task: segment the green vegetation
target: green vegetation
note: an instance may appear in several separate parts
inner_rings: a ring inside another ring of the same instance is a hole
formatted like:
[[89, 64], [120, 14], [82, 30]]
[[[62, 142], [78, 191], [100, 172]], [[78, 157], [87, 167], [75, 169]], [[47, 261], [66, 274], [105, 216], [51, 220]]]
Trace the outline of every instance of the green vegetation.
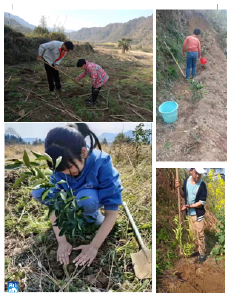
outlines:
[[[73, 239], [77, 235], [81, 235], [85, 232], [86, 221], [83, 214], [84, 210], [78, 206], [78, 202], [86, 199], [89, 197], [82, 197], [76, 201], [72, 188], [68, 192], [62, 189], [58, 192], [60, 185], [66, 183], [66, 180], [57, 181], [55, 171], [59, 164], [61, 163], [62, 157], [59, 157], [56, 161], [55, 166], [50, 156], [32, 151], [35, 156], [35, 162], [30, 161], [29, 157], [26, 150], [24, 150], [23, 160], [13, 159], [8, 160], [14, 164], [8, 164], [4, 167], [11, 170], [20, 168], [27, 169], [27, 171], [21, 173], [20, 178], [15, 181], [13, 188], [15, 188], [25, 180], [29, 180], [29, 185], [28, 190], [44, 189], [41, 196], [42, 201], [49, 204], [49, 211], [48, 216], [49, 218], [54, 211], [56, 218], [55, 224], [60, 228], [60, 236], [65, 235]], [[45, 161], [48, 160], [52, 165], [51, 170], [47, 169], [43, 170], [43, 165], [38, 163], [41, 161]], [[50, 183], [50, 175], [53, 177]]]
[[194, 80], [190, 80], [190, 88], [192, 91], [192, 102], [194, 103], [198, 100], [202, 99], [205, 92], [203, 89], [204, 89], [204, 86], [202, 82], [199, 82], [199, 83]]
[[[138, 251], [139, 247], [128, 219], [122, 207], [121, 207], [116, 225], [100, 249], [98, 254], [91, 266], [86, 268], [80, 267], [77, 270], [72, 262], [79, 253], [73, 252], [70, 258], [70, 263], [67, 267], [67, 273], [56, 259], [57, 244], [48, 216], [48, 208], [34, 200], [27, 189], [28, 181], [23, 181], [20, 187], [12, 188], [13, 183], [19, 178], [19, 172], [15, 170], [7, 170], [5, 180], [5, 264], [5, 282], [12, 280], [19, 281], [20, 291], [27, 292], [57, 292], [61, 290], [72, 292], [150, 292], [152, 288], [152, 280], [140, 280], [135, 277], [130, 254]], [[118, 160], [115, 155], [118, 151], [119, 145], [103, 146], [103, 150], [110, 154], [113, 160], [114, 166], [118, 169], [124, 189], [123, 194], [123, 199], [127, 204], [137, 226], [147, 247], [151, 248], [152, 238], [151, 220], [152, 216], [151, 182], [152, 178], [151, 157], [151, 145], [143, 145], [139, 162], [136, 165], [136, 153], [134, 145], [123, 145]], [[7, 160], [10, 157], [21, 158], [26, 148], [31, 163], [33, 161], [31, 151], [44, 153], [43, 145], [35, 146], [27, 145], [6, 146], [5, 155]], [[96, 233], [96, 229], [89, 227], [84, 236], [73, 240], [73, 247], [88, 243]], [[129, 157], [134, 166], [130, 164]]]
[[122, 52], [124, 55], [125, 51], [128, 51], [131, 47], [130, 43], [132, 42], [132, 39], [130, 39], [122, 38], [122, 39], [118, 41], [118, 47], [121, 48], [122, 48]]

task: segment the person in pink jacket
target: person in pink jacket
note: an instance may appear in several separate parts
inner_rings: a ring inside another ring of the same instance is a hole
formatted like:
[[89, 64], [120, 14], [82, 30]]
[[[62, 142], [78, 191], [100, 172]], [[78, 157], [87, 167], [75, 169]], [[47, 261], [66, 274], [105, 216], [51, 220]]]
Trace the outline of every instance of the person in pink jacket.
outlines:
[[90, 78], [91, 76], [92, 92], [92, 101], [89, 97], [87, 100], [87, 105], [89, 106], [96, 105], [99, 92], [102, 86], [108, 81], [109, 77], [103, 69], [98, 65], [94, 63], [89, 62], [84, 59], [79, 59], [77, 63], [77, 67], [82, 68], [80, 69], [84, 70], [75, 80], [79, 81], [87, 75], [89, 75]]

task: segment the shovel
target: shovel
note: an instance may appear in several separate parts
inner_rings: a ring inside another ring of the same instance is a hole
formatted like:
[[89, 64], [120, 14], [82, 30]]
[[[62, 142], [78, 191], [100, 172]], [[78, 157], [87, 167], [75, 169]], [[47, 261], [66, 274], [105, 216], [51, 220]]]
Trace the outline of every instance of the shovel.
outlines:
[[129, 219], [136, 236], [139, 244], [140, 244], [141, 248], [141, 250], [137, 253], [132, 253], [131, 256], [132, 261], [136, 277], [140, 278], [138, 279], [152, 278], [152, 250], [147, 248], [144, 244], [141, 237], [137, 227], [128, 208], [126, 203], [124, 202], [123, 201], [123, 205], [127, 215]]

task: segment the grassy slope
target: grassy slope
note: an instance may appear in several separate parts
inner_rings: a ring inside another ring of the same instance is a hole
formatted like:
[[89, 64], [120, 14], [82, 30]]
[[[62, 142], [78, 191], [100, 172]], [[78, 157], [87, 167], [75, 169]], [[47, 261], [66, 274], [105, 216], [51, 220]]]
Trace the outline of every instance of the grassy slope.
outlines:
[[[5, 282], [18, 279], [21, 291], [57, 291], [66, 284], [67, 280], [62, 267], [56, 261], [56, 254], [57, 244], [50, 223], [47, 219], [47, 209], [36, 202], [25, 189], [21, 188], [12, 191], [12, 184], [17, 176], [17, 172], [6, 172], [5, 213]], [[152, 288], [152, 282], [148, 280], [139, 280], [135, 277], [131, 262], [130, 253], [138, 251], [138, 245], [125, 213], [121, 207], [116, 226], [100, 249], [96, 259], [90, 267], [82, 271], [70, 284], [69, 291], [101, 291], [106, 291], [110, 290], [122, 292], [127, 291], [142, 291], [149, 292]], [[134, 219], [147, 246], [151, 249], [152, 237], [152, 226], [151, 222], [152, 214], [151, 183], [152, 179], [151, 156], [151, 146], [146, 146], [142, 149], [138, 164], [135, 169], [131, 165], [126, 155], [126, 151], [132, 163], [135, 164], [135, 149], [124, 146], [103, 149], [112, 155], [114, 166], [119, 170], [124, 188], [123, 195], [123, 200], [127, 202]], [[8, 146], [5, 152], [5, 157], [22, 157], [23, 146]], [[90, 242], [95, 232], [93, 230], [85, 236], [85, 240], [73, 241], [73, 245]], [[32, 149], [42, 153], [42, 146], [26, 146], [27, 150]], [[69, 264], [68, 270], [71, 277], [75, 269], [74, 264]], [[71, 254], [71, 261], [75, 257], [76, 253]], [[41, 272], [38, 263], [44, 267]]]
[[[16, 121], [21, 115], [32, 112], [20, 120], [25, 122], [38, 121], [72, 121], [74, 117], [65, 111], [67, 110], [76, 116], [76, 121], [79, 118], [85, 121], [120, 121], [124, 120], [131, 121], [152, 121], [152, 113], [153, 105], [152, 97], [153, 93], [152, 76], [152, 59], [145, 64], [141, 63], [140, 58], [138, 59], [130, 52], [123, 56], [118, 54], [115, 49], [115, 56], [98, 51], [94, 53], [81, 54], [73, 53], [65, 58], [61, 64], [60, 69], [70, 76], [74, 78], [79, 75], [81, 70], [76, 67], [77, 60], [82, 56], [87, 60], [101, 65], [110, 77], [108, 83], [102, 88], [98, 101], [98, 110], [92, 110], [87, 108], [84, 101], [91, 94], [91, 87], [90, 78], [86, 77], [84, 81], [85, 86], [82, 88], [64, 75], [60, 75], [62, 86], [66, 91], [60, 98], [53, 98], [49, 95], [49, 91], [45, 72], [43, 64], [37, 62], [5, 67], [5, 83], [12, 76], [5, 89], [5, 121]], [[48, 106], [31, 93], [27, 99], [28, 92], [20, 89], [19, 87], [32, 91], [40, 95], [50, 104], [55, 107]], [[120, 100], [127, 101], [140, 107], [135, 108]], [[101, 110], [107, 108], [107, 97], [109, 102], [109, 112]], [[145, 108], [152, 112], [145, 111], [140, 108]], [[32, 111], [39, 107], [34, 114]], [[114, 114], [118, 119], [112, 117]], [[55, 110], [56, 107], [61, 110]]]

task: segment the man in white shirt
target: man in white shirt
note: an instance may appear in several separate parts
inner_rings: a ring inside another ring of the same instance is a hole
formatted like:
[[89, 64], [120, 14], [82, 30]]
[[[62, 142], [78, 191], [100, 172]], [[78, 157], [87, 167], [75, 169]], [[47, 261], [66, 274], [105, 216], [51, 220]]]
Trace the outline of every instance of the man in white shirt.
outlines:
[[[59, 71], [58, 73], [60, 63], [65, 56], [67, 51], [68, 52], [69, 52], [73, 50], [73, 43], [69, 41], [65, 42], [57, 41], [50, 41], [52, 42], [45, 43], [40, 45], [37, 59], [42, 62], [44, 61], [48, 63], [50, 65], [44, 64], [47, 75], [49, 86], [50, 91], [53, 96], [55, 95], [54, 89], [56, 88], [59, 92], [63, 91], [65, 90], [61, 90], [61, 85], [59, 77]], [[55, 86], [54, 84], [55, 81]]]

